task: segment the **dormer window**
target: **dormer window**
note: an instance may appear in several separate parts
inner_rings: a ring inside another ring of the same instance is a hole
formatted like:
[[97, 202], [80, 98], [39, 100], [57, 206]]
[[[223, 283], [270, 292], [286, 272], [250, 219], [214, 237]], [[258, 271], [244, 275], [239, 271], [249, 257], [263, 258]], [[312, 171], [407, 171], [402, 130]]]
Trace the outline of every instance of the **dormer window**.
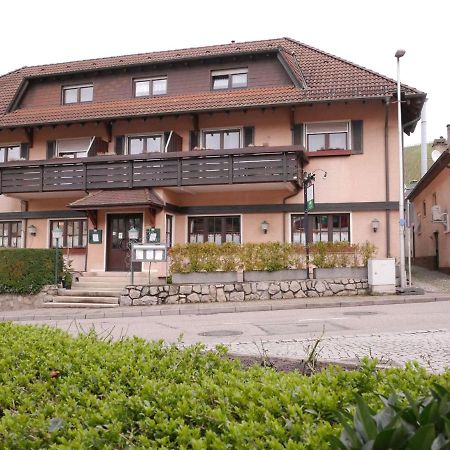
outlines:
[[93, 102], [93, 84], [84, 84], [86, 85], [66, 86], [62, 88], [62, 100], [63, 104], [69, 104], [85, 102]]
[[238, 68], [240, 69], [219, 70], [211, 72], [211, 84], [213, 90], [222, 90], [227, 89], [242, 88], [247, 87], [248, 83], [248, 68]]
[[143, 97], [163, 95], [167, 94], [167, 77], [159, 78], [142, 79], [138, 79], [134, 80], [134, 97]]

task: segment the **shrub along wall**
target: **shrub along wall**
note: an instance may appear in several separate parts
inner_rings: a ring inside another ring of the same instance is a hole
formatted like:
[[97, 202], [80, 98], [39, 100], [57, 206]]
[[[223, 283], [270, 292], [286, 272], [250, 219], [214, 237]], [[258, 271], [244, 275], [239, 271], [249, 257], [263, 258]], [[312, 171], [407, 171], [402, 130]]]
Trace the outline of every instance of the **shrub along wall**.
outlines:
[[[0, 294], [34, 294], [40, 291], [45, 285], [54, 284], [55, 249], [0, 249]], [[59, 257], [59, 268], [62, 269], [62, 256], [60, 252]]]
[[[171, 273], [180, 273], [226, 271], [234, 271], [238, 270], [253, 271], [257, 270], [269, 272], [286, 269], [306, 269], [306, 251], [304, 245], [294, 244], [285, 244], [277, 242], [256, 244], [241, 244], [227, 243], [220, 245], [212, 243], [205, 243], [177, 244], [170, 250], [171, 262]], [[331, 243], [319, 242], [310, 245], [310, 261], [313, 266], [321, 268], [356, 267], [367, 266], [368, 259], [374, 255], [376, 250], [375, 246], [368, 242], [361, 244], [350, 244], [345, 242]]]

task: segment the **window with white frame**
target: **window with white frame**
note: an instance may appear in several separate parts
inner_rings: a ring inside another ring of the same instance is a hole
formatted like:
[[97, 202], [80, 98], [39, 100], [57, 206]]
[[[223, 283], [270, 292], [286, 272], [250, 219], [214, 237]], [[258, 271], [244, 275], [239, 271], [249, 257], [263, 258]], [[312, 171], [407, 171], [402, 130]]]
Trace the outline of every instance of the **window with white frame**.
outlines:
[[90, 148], [94, 141], [95, 137], [89, 137], [85, 138], [62, 139], [56, 141], [56, 153], [58, 157], [67, 158], [81, 158], [87, 156]]
[[14, 145], [8, 145], [4, 146], [0, 145], [0, 163], [11, 161], [17, 161], [21, 159], [21, 150], [20, 145], [16, 144], [12, 144]]
[[164, 150], [163, 145], [164, 140], [163, 138], [163, 134], [152, 134], [150, 135], [128, 136], [127, 140], [127, 144], [128, 154], [139, 154], [157, 152], [161, 152]]
[[167, 77], [159, 77], [157, 78], [138, 79], [134, 80], [134, 97], [143, 97], [163, 95], [167, 94]]
[[[346, 242], [350, 241], [350, 214], [308, 214], [308, 242]], [[304, 215], [294, 214], [291, 217], [291, 243], [305, 244], [306, 240], [305, 231]]]
[[205, 216], [201, 217], [188, 217], [188, 243], [195, 242], [199, 243], [206, 242], [210, 242], [220, 244], [227, 242], [241, 243], [241, 221], [240, 216]]
[[248, 81], [248, 68], [239, 68], [237, 69], [217, 70], [211, 72], [211, 86], [213, 90], [219, 90], [241, 88], [247, 87]]
[[86, 84], [84, 85], [80, 85], [64, 86], [62, 89], [62, 100], [63, 104], [70, 104], [84, 102], [93, 102], [93, 84]]
[[223, 130], [204, 130], [202, 137], [202, 146], [207, 149], [212, 149], [216, 150], [223, 149], [235, 149], [241, 147], [241, 129], [225, 129]]
[[349, 129], [350, 129], [348, 121], [337, 121], [335, 122], [328, 122], [306, 123], [306, 145], [307, 151], [313, 152], [323, 150], [350, 149]]

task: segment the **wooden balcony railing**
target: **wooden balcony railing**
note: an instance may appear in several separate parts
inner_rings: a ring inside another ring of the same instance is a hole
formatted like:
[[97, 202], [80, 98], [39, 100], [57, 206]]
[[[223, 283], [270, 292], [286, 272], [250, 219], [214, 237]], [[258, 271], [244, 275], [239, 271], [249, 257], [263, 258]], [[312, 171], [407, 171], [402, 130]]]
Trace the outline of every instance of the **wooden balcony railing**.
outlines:
[[282, 182], [295, 181], [299, 179], [305, 159], [303, 148], [299, 145], [285, 147], [256, 147], [232, 150], [213, 150], [146, 154], [138, 155], [117, 155], [90, 157], [77, 159], [59, 159], [32, 161], [19, 161], [0, 164], [0, 194], [17, 193], [109, 189], [120, 189], [150, 187], [164, 187], [229, 184]]

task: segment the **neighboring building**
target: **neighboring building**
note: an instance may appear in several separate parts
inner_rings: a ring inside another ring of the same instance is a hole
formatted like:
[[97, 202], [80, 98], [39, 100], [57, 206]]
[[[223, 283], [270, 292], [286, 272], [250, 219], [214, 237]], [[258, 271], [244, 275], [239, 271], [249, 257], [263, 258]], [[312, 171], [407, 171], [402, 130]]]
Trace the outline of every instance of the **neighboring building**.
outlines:
[[[79, 270], [118, 271], [127, 269], [128, 230], [134, 225], [142, 237], [151, 225], [161, 229], [162, 240], [171, 244], [191, 242], [256, 242], [271, 241], [304, 242], [302, 172], [320, 169], [329, 174], [324, 180], [319, 170], [315, 185], [316, 209], [310, 214], [309, 241], [373, 241], [381, 257], [398, 255], [398, 179], [399, 167], [397, 143], [396, 82], [382, 75], [287, 38], [277, 39], [98, 59], [22, 68], [0, 77], [0, 246], [53, 247], [52, 230], [59, 226], [64, 230], [62, 242]], [[410, 134], [420, 116], [425, 94], [410, 87], [402, 86], [404, 131]], [[103, 230], [101, 242], [89, 242], [89, 230]], [[374, 233], [372, 220], [379, 219], [379, 230]], [[268, 223], [268, 232], [263, 232], [261, 223]]]
[[408, 199], [413, 205], [413, 216], [412, 220], [414, 225], [413, 238], [413, 254], [415, 264], [425, 267], [450, 273], [450, 222], [448, 214], [450, 213], [450, 153], [448, 143], [450, 139], [450, 125], [447, 125], [448, 135], [447, 141], [443, 138], [436, 139], [433, 144], [433, 149], [441, 153], [439, 157], [425, 174], [417, 183], [408, 195]]

